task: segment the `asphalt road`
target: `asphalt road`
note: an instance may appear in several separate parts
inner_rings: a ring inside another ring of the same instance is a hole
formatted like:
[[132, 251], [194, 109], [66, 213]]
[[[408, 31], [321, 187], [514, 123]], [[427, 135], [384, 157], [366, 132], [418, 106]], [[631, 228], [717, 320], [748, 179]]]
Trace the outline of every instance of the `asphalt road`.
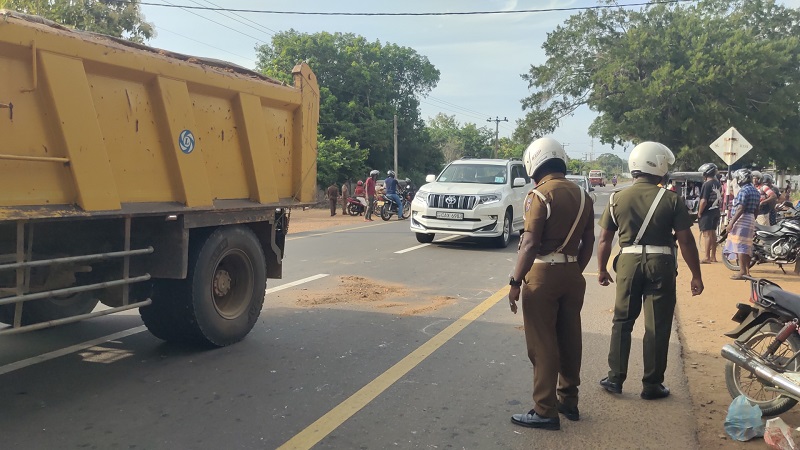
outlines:
[[[507, 249], [495, 249], [485, 243], [459, 238], [420, 247], [405, 222], [375, 222], [289, 236], [283, 280], [270, 280], [264, 309], [254, 330], [243, 342], [223, 349], [205, 350], [164, 343], [143, 330], [138, 313], [108, 316], [64, 327], [0, 339], [0, 433], [4, 448], [253, 449], [290, 448], [345, 449], [423, 448], [508, 449], [549, 448], [697, 448], [695, 428], [676, 332], [673, 336], [667, 381], [674, 395], [654, 403], [639, 399], [641, 369], [641, 325], [636, 329], [628, 382], [621, 397], [608, 394], [596, 384], [607, 372], [606, 360], [614, 290], [597, 285], [594, 262], [587, 268], [588, 288], [583, 313], [584, 339], [580, 423], [562, 419], [562, 431], [529, 430], [510, 424], [510, 415], [531, 409], [532, 367], [526, 356], [521, 314], [511, 315], [504, 292], [516, 254], [516, 236]], [[397, 302], [420, 307], [419, 313], [403, 315], [365, 301], [307, 306], [297, 300], [340, 290], [341, 276], [359, 276], [380, 284], [405, 287]], [[596, 217], [607, 202], [609, 188], [599, 188]], [[448, 298], [437, 310], [423, 308], [437, 298]]]

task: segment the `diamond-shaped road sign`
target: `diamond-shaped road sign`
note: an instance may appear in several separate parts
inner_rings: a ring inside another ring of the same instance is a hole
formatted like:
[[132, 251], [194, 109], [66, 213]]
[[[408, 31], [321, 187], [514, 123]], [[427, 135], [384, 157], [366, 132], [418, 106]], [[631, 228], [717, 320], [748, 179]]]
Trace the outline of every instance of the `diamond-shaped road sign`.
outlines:
[[733, 127], [732, 127], [724, 133], [715, 141], [709, 147], [729, 166], [745, 155], [748, 151], [752, 149], [752, 145]]

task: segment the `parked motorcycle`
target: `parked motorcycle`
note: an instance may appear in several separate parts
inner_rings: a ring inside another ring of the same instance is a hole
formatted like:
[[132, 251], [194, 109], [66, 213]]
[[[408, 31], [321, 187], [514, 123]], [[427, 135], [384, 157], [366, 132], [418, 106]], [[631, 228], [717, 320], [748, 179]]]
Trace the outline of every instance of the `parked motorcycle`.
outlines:
[[800, 339], [798, 321], [800, 314], [800, 296], [783, 290], [778, 285], [767, 280], [746, 277], [751, 283], [751, 294], [750, 303], [737, 303], [737, 311], [732, 320], [739, 323], [738, 327], [724, 335], [735, 339], [732, 344], [726, 344], [721, 351], [722, 356], [729, 361], [725, 368], [726, 387], [733, 398], [743, 395], [753, 404], [758, 405], [764, 416], [779, 415], [791, 409], [800, 399]]
[[[390, 220], [392, 216], [398, 214], [398, 209], [395, 201], [384, 195], [378, 200], [377, 204], [380, 209], [380, 215], [382, 220], [386, 221]], [[407, 219], [411, 213], [411, 201], [414, 199], [408, 193], [403, 191], [398, 193], [402, 201], [401, 211], [403, 219]]]
[[347, 211], [349, 215], [353, 216], [357, 216], [363, 214], [366, 210], [366, 206], [356, 197], [348, 197], [347, 202]]
[[[800, 253], [800, 218], [788, 218], [773, 226], [767, 226], [756, 224], [756, 229], [753, 241], [753, 254], [751, 260], [751, 267], [758, 264], [771, 263], [777, 264], [785, 275], [784, 264], [794, 264]], [[739, 271], [739, 266], [735, 254], [723, 254], [723, 261], [726, 267], [734, 271]], [[719, 242], [725, 241], [728, 233], [724, 232], [720, 235]]]

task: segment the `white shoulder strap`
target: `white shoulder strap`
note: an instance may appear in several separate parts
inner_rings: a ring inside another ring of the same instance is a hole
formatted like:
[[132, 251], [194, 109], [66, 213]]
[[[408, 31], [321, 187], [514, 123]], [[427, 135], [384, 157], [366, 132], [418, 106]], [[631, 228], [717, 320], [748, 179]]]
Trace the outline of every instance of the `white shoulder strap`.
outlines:
[[643, 223], [639, 230], [637, 235], [633, 242], [633, 245], [638, 245], [639, 242], [647, 228], [654, 212], [658, 204], [666, 191], [667, 190], [663, 188], [659, 188], [659, 192], [657, 194], [646, 215]]
[[560, 253], [570, 240], [582, 216], [585, 204], [586, 193], [579, 187], [580, 191], [580, 205], [579, 210], [577, 216], [574, 221], [571, 228], [564, 241], [553, 253]]
[[612, 192], [609, 199], [609, 210], [612, 222], [613, 222], [615, 226], [619, 226], [616, 219], [614, 215], [614, 197], [616, 193], [617, 192]]
[[535, 189], [532, 189], [532, 192], [538, 196], [545, 204], [547, 209], [546, 219], [550, 219], [549, 218], [551, 214], [551, 207], [549, 202], [544, 194]]

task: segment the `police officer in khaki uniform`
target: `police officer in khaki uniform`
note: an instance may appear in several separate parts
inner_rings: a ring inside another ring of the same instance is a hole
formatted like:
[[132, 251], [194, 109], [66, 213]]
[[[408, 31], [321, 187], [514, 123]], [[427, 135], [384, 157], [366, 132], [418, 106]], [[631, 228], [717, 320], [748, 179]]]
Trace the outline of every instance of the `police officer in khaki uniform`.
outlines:
[[610, 369], [607, 377], [599, 382], [607, 392], [620, 393], [626, 379], [631, 343], [631, 334], [635, 321], [644, 308], [645, 332], [643, 342], [644, 375], [641, 397], [648, 400], [663, 398], [669, 395], [669, 389], [663, 385], [673, 316], [676, 300], [676, 283], [677, 265], [673, 234], [674, 230], [681, 253], [692, 275], [690, 288], [692, 295], [700, 295], [703, 290], [698, 252], [691, 229], [692, 221], [684, 203], [677, 194], [659, 187], [668, 170], [668, 165], [674, 163], [674, 156], [666, 146], [655, 142], [643, 142], [634, 148], [629, 157], [629, 169], [634, 179], [633, 185], [613, 194], [599, 222], [601, 228], [598, 246], [598, 281], [604, 287], [614, 282], [607, 269], [615, 233], [619, 233], [620, 254], [613, 260], [617, 278], [616, 298], [608, 363]]
[[550, 137], [535, 140], [525, 151], [524, 161], [527, 172], [538, 186], [529, 193], [524, 203], [525, 221], [517, 262], [510, 280], [509, 300], [511, 311], [515, 313], [521, 293], [524, 325], [528, 355], [534, 367], [533, 388], [533, 408], [527, 414], [513, 414], [511, 421], [520, 426], [556, 430], [560, 428], [559, 411], [569, 420], [579, 420], [578, 395], [582, 350], [581, 319], [580, 314], [584, 298], [586, 282], [582, 273], [591, 258], [594, 242], [593, 204], [587, 193], [576, 184], [565, 178], [567, 158], [562, 146]]

